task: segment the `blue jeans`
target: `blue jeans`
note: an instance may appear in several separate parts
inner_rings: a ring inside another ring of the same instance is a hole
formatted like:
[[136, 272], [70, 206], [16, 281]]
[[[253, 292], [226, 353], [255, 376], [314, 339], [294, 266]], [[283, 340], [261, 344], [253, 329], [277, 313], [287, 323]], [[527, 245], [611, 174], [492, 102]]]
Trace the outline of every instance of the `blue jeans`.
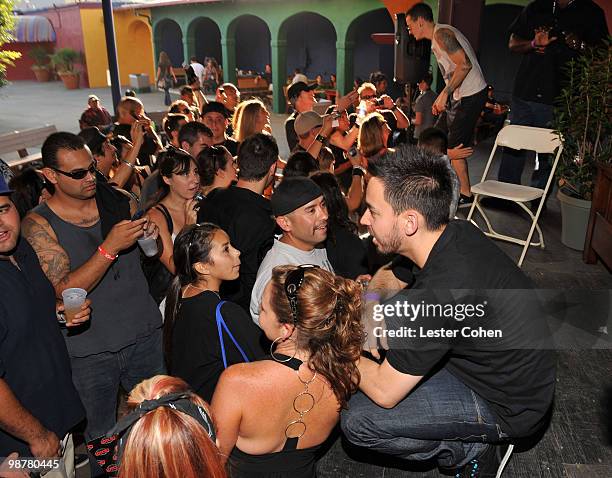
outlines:
[[[118, 393], [120, 384], [126, 392], [130, 392], [137, 384], [146, 379], [156, 375], [165, 373], [162, 350], [162, 335], [160, 328], [151, 335], [141, 339], [117, 352], [105, 352], [84, 357], [71, 357], [72, 375], [73, 381], [86, 411], [87, 422], [84, 437], [88, 441], [106, 434], [116, 423]], [[92, 476], [98, 476], [101, 471], [94, 459], [90, 459], [90, 464], [92, 468]]]
[[448, 371], [442, 369], [424, 381], [405, 398], [392, 409], [381, 408], [360, 392], [351, 398], [348, 410], [344, 410], [341, 417], [341, 427], [348, 440], [353, 444], [408, 460], [417, 461], [436, 461], [439, 466], [450, 468], [463, 466], [483, 452], [488, 443], [499, 442], [507, 438], [485, 401]]
[[[537, 102], [525, 101], [517, 97], [513, 97], [511, 104], [511, 124], [518, 125], [546, 128], [550, 128], [553, 117], [553, 106]], [[508, 148], [504, 148], [498, 175], [498, 180], [516, 184], [521, 184], [521, 178], [525, 162], [525, 152]], [[532, 187], [544, 188], [552, 167], [549, 154], [541, 154], [538, 156], [539, 164], [539, 168], [533, 172], [531, 183]]]

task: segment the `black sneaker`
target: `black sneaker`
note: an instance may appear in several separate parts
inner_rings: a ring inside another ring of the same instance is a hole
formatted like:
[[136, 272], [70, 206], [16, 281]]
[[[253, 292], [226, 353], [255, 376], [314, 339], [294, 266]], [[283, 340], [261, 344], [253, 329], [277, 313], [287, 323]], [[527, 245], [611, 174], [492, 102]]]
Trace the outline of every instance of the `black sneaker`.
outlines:
[[474, 201], [474, 195], [468, 196], [461, 194], [460, 195], [460, 200], [459, 198], [458, 208], [462, 208], [471, 207]]
[[489, 445], [479, 457], [469, 462], [461, 471], [456, 474], [456, 478], [501, 478], [503, 471], [511, 456], [514, 446], [509, 444], [501, 445]]

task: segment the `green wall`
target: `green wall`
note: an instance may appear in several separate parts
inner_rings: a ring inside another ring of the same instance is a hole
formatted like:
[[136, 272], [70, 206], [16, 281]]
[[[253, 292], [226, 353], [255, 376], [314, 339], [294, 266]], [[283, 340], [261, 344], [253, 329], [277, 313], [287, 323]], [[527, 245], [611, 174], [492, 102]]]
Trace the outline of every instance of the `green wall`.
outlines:
[[[354, 21], [362, 15], [381, 8], [385, 8], [383, 2], [376, 0], [294, 0], [244, 1], [236, 0], [231, 2], [191, 4], [177, 5], [151, 8], [154, 39], [160, 22], [167, 19], [174, 20], [180, 27], [183, 33], [183, 47], [185, 60], [195, 53], [194, 38], [190, 24], [201, 17], [210, 18], [218, 25], [221, 32], [221, 40], [224, 75], [225, 81], [236, 82], [236, 20], [243, 15], [255, 15], [268, 25], [270, 32], [274, 95], [273, 105], [275, 112], [285, 111], [285, 100], [281, 85], [285, 84], [287, 49], [285, 21], [296, 14], [304, 12], [316, 13], [330, 20], [336, 30], [336, 69], [338, 88], [342, 94], [348, 92], [352, 85], [353, 74], [352, 70], [354, 50], [354, 29], [350, 29]], [[501, 3], [526, 5], [529, 0], [485, 0], [486, 5]], [[425, 0], [437, 13], [438, 0]], [[155, 58], [158, 58], [158, 42], [155, 41]], [[433, 71], [437, 72], [435, 60], [432, 54]]]
[[[225, 81], [235, 82], [236, 57], [235, 46], [236, 20], [243, 15], [255, 15], [266, 23], [270, 31], [274, 93], [274, 112], [285, 111], [285, 101], [283, 90], [276, 85], [285, 85], [286, 57], [287, 59], [285, 21], [296, 14], [304, 12], [316, 13], [330, 20], [336, 30], [336, 69], [338, 88], [342, 93], [349, 91], [352, 85], [353, 43], [351, 25], [361, 15], [384, 7], [383, 3], [377, 0], [295, 0], [281, 1], [271, 0], [265, 3], [253, 2], [243, 2], [204, 4], [189, 4], [151, 8], [154, 36], [159, 23], [166, 19], [174, 20], [180, 27], [183, 33], [184, 54], [186, 59], [194, 53], [194, 37], [187, 35], [191, 23], [199, 17], [206, 17], [211, 19], [220, 27], [224, 75]], [[155, 42], [155, 57], [158, 57], [158, 42]]]

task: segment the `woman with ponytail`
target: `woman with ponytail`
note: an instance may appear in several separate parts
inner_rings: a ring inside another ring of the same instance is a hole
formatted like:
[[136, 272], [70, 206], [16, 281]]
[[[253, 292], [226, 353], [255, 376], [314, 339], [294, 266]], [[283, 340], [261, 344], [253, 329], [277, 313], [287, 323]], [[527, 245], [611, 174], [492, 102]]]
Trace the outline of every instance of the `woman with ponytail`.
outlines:
[[228, 235], [216, 225], [204, 223], [186, 226], [177, 237], [174, 244], [174, 260], [176, 274], [166, 296], [166, 315], [164, 327], [164, 337], [165, 355], [170, 373], [183, 379], [203, 399], [210, 402], [219, 377], [224, 369], [232, 364], [255, 360], [265, 353], [260, 343], [262, 333], [244, 310], [236, 304], [222, 300], [219, 291], [222, 281], [237, 279], [239, 274], [240, 252], [231, 246]]
[[133, 411], [128, 420], [130, 427], [120, 435], [122, 443], [118, 478], [226, 478], [217, 447], [214, 442], [215, 436], [213, 424], [204, 401], [192, 392], [184, 381], [174, 377], [159, 375], [142, 382], [133, 389], [128, 398], [128, 407]]
[[213, 398], [212, 410], [218, 425], [217, 442], [231, 478], [249, 478], [314, 478], [316, 453], [338, 423], [341, 410], [358, 387], [359, 374], [356, 366], [365, 336], [360, 322], [361, 308], [361, 288], [356, 282], [342, 278], [315, 266], [280, 266], [275, 268], [263, 296], [260, 314], [260, 325], [268, 338], [273, 341], [269, 356], [257, 362], [232, 366], [222, 374]]

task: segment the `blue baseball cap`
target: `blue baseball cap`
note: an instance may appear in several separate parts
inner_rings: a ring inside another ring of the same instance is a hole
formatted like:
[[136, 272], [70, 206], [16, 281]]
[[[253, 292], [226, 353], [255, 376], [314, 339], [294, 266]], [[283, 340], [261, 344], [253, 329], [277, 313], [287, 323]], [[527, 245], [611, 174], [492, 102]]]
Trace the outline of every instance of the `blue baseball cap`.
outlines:
[[9, 188], [5, 178], [1, 173], [0, 175], [0, 195], [9, 195], [14, 192], [10, 189]]

